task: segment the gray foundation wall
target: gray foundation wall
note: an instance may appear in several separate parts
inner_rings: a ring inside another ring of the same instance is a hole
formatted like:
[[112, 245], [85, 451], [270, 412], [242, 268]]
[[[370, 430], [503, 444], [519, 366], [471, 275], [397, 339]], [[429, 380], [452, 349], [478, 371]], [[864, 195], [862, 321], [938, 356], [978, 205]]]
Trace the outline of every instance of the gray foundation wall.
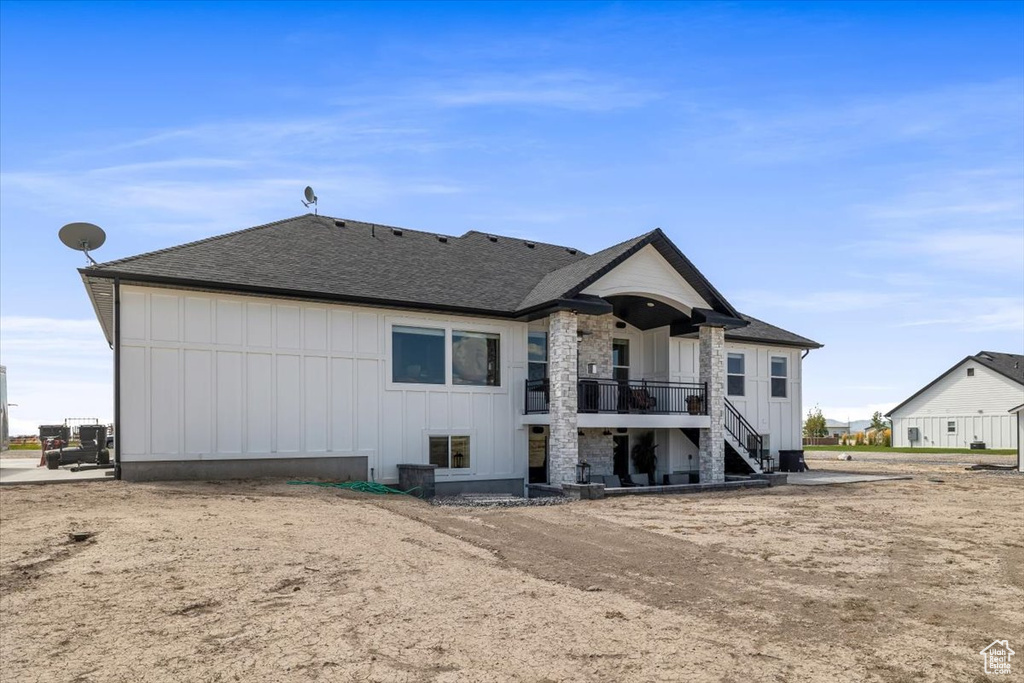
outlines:
[[337, 481], [355, 481], [368, 479], [368, 462], [366, 457], [325, 457], [321, 458], [285, 458], [183, 461], [121, 462], [121, 478], [128, 481], [202, 480], [270, 478], [313, 478]]
[[440, 497], [454, 496], [466, 493], [484, 493], [507, 494], [518, 496], [524, 496], [525, 487], [524, 478], [503, 479], [451, 482], [436, 481], [435, 486], [436, 495]]

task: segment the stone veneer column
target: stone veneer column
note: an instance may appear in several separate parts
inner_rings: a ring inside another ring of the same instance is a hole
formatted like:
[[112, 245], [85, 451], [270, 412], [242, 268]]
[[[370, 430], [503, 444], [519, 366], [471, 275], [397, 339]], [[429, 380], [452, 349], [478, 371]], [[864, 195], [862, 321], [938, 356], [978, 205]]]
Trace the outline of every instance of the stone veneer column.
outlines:
[[724, 425], [725, 409], [724, 403], [726, 376], [724, 328], [704, 325], [699, 328], [699, 380], [706, 383], [708, 412], [710, 419], [710, 429], [700, 429], [699, 470], [701, 483], [715, 483], [724, 482], [724, 458], [725, 454], [724, 435]]
[[578, 461], [579, 445], [577, 411], [577, 315], [569, 311], [556, 311], [549, 316], [548, 350], [549, 400], [549, 410], [550, 424], [548, 477], [551, 484], [573, 483], [576, 479], [576, 466]]
[[582, 429], [583, 434], [579, 438], [579, 448], [580, 458], [591, 464], [591, 475], [613, 475], [614, 463], [614, 440], [613, 435], [604, 435], [605, 429], [601, 428]]
[[[578, 374], [580, 379], [593, 378], [612, 379], [612, 359], [613, 319], [611, 315], [594, 316], [590, 315], [579, 315], [577, 326], [579, 332], [584, 333], [579, 341], [578, 354]], [[597, 364], [597, 372], [593, 375], [589, 374], [587, 366], [591, 363]]]

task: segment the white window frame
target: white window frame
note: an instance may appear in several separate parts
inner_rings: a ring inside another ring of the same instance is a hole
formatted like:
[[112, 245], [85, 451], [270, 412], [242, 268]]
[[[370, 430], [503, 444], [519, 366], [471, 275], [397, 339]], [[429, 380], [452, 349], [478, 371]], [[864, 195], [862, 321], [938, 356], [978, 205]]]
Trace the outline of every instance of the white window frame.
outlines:
[[[483, 331], [475, 329], [467, 329], [468, 326], [453, 324], [448, 333], [447, 343], [449, 347], [449, 354], [452, 358], [447, 379], [453, 387], [492, 388], [500, 388], [505, 380], [502, 359], [504, 353], [502, 336], [500, 333]], [[467, 335], [475, 334], [486, 335], [497, 337], [498, 345], [495, 371], [499, 382], [495, 385], [487, 384], [455, 383], [454, 353], [455, 333]]]
[[955, 420], [947, 420], [946, 427], [946, 435], [957, 435], [957, 424]]
[[[769, 355], [769, 381], [768, 394], [770, 399], [777, 401], [785, 401], [789, 399], [789, 374], [790, 364], [788, 356], [780, 355]], [[773, 375], [773, 360], [780, 359], [784, 361], [786, 368], [786, 375]], [[775, 379], [782, 379], [786, 380], [784, 384], [784, 395], [780, 396], [775, 396], [773, 392], [773, 384]]]
[[[509, 343], [509, 328], [503, 326], [483, 324], [478, 322], [444, 318], [385, 316], [385, 347], [383, 360], [385, 365], [385, 391], [439, 391], [505, 394], [509, 393], [512, 371], [508, 354], [512, 352]], [[443, 329], [445, 333], [445, 384], [434, 384], [393, 382], [393, 330], [395, 326]], [[479, 332], [499, 335], [499, 368], [501, 384], [497, 386], [460, 384], [454, 384], [452, 377], [452, 330], [464, 332]]]
[[[450, 384], [451, 366], [449, 343], [450, 333], [443, 325], [415, 324], [402, 324], [394, 323], [388, 327], [388, 361], [387, 374], [389, 383], [395, 386], [428, 387], [440, 388]], [[429, 330], [435, 333], [440, 331], [444, 347], [442, 375], [444, 382], [440, 383], [408, 382], [395, 381], [394, 376], [394, 328]]]
[[[738, 351], [731, 351], [726, 353], [726, 395], [746, 398], [746, 353]], [[734, 394], [729, 391], [729, 377], [743, 377], [743, 393], [739, 394]], [[743, 362], [743, 373], [739, 374], [729, 372], [729, 356], [739, 356]]]
[[475, 453], [476, 430], [444, 429], [446, 430], [423, 430], [424, 464], [430, 464], [430, 439], [438, 437], [448, 437], [448, 451], [449, 463], [451, 462], [451, 437], [464, 437], [469, 440], [470, 448], [470, 462], [469, 467], [462, 468], [438, 467], [435, 471], [437, 477], [446, 478], [467, 476], [476, 474], [477, 457]]

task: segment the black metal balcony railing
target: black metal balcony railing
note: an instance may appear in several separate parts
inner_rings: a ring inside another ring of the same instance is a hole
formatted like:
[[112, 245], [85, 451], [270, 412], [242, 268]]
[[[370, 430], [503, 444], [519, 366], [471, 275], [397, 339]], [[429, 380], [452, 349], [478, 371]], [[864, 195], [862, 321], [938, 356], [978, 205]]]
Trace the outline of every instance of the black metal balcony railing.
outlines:
[[[702, 415], [707, 414], [706, 399], [706, 385], [702, 383], [684, 383], [643, 380], [581, 379], [577, 385], [578, 413], [668, 414], [689, 414]], [[525, 414], [549, 412], [550, 386], [548, 379], [526, 380]]]

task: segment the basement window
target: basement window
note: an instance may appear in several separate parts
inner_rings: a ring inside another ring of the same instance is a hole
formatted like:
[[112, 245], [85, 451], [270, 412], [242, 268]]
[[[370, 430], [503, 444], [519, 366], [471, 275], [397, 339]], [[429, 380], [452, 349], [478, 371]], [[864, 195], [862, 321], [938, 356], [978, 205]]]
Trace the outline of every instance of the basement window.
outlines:
[[729, 353], [727, 357], [727, 394], [731, 396], [745, 396], [745, 356], [741, 353]]
[[445, 329], [440, 329], [397, 326], [392, 327], [392, 360], [393, 372], [392, 381], [396, 383], [437, 384], [445, 384]]
[[435, 465], [440, 469], [468, 469], [470, 465], [470, 436], [429, 436], [429, 452], [430, 464]]
[[452, 383], [456, 385], [501, 386], [500, 369], [500, 335], [494, 333], [472, 332], [452, 330]]
[[773, 356], [771, 359], [771, 396], [774, 398], [787, 398], [787, 358]]

